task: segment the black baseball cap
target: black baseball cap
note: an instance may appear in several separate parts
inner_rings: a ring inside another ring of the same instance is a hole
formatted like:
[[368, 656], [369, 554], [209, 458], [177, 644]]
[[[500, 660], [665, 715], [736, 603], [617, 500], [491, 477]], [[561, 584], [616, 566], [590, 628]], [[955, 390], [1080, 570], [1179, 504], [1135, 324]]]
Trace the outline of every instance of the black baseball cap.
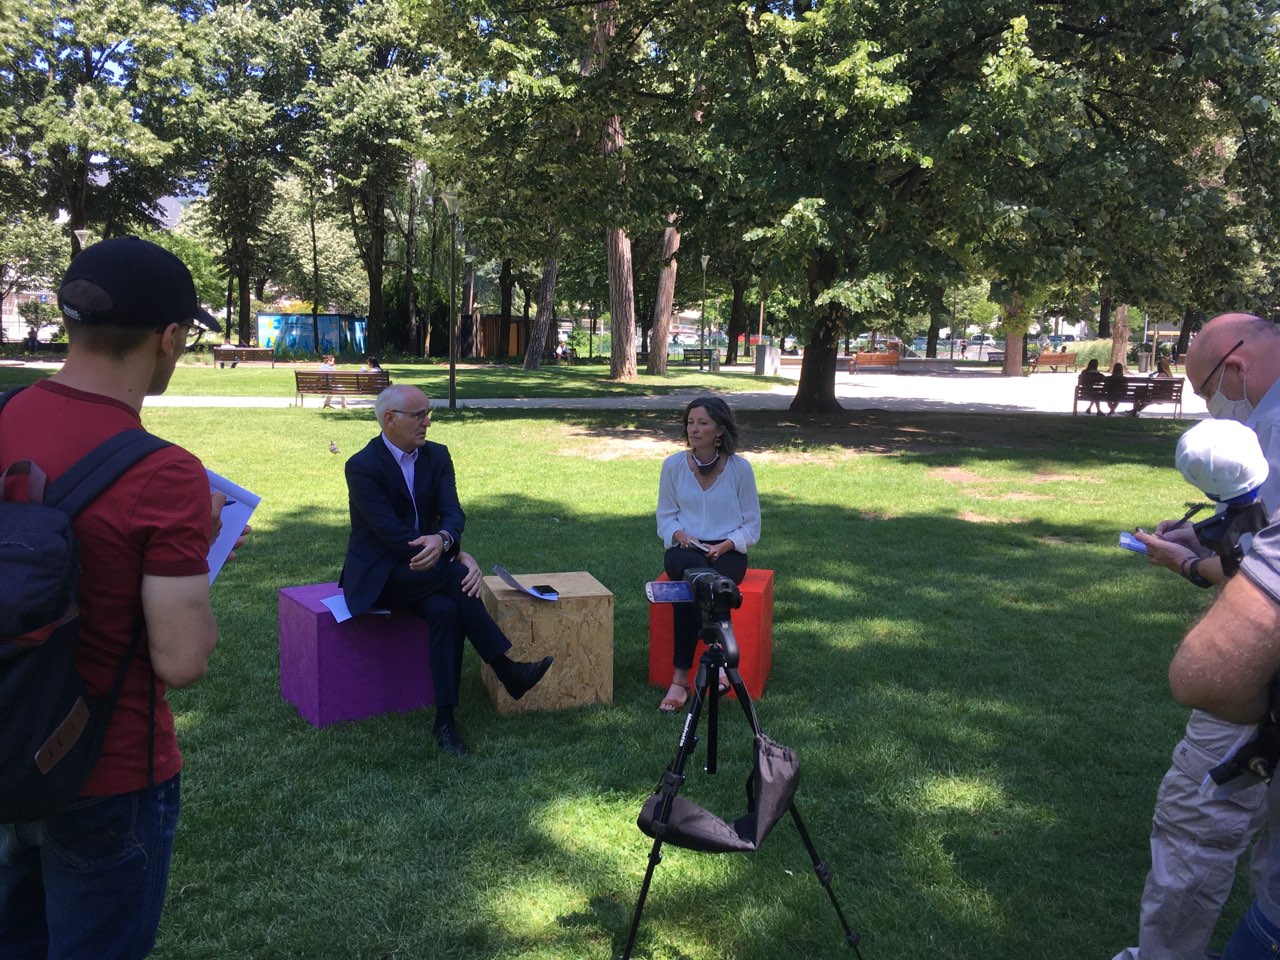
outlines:
[[172, 323], [195, 324], [218, 333], [222, 328], [215, 318], [200, 306], [190, 271], [176, 255], [158, 245], [135, 236], [128, 236], [100, 241], [82, 250], [72, 261], [64, 276], [58, 294], [59, 307], [65, 316], [80, 323], [135, 328], [160, 328]]

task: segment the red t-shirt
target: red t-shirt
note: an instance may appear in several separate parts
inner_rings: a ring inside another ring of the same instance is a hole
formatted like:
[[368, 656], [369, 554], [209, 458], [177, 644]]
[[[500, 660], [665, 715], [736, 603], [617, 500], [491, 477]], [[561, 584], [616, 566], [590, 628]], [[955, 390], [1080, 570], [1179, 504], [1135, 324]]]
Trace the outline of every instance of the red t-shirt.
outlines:
[[[93, 696], [108, 694], [142, 611], [140, 591], [142, 574], [173, 577], [206, 574], [211, 527], [211, 501], [208, 478], [198, 458], [174, 445], [145, 457], [75, 518], [73, 524], [81, 549], [80, 602], [80, 644], [75, 663]], [[0, 413], [0, 469], [29, 458], [53, 480], [96, 445], [121, 431], [142, 426], [137, 412], [122, 402], [45, 379], [16, 395]], [[147, 786], [147, 739], [150, 684], [156, 685], [154, 782], [161, 782], [178, 773], [182, 764], [164, 684], [152, 673], [145, 631], [140, 650], [130, 669], [107, 731], [103, 751], [82, 792], [86, 796], [117, 795]]]

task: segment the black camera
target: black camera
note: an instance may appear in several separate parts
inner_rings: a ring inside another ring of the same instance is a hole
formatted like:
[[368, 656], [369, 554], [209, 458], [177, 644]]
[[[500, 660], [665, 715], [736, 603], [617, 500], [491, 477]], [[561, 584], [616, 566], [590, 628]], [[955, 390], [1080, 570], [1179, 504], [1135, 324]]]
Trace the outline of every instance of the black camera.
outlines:
[[702, 611], [704, 622], [729, 620], [731, 610], [741, 607], [743, 600], [740, 590], [731, 578], [723, 576], [710, 568], [690, 568], [685, 571], [684, 579], [691, 587], [694, 602], [698, 603]]
[[1225, 505], [1226, 509], [1207, 519], [1194, 524], [1193, 528], [1200, 543], [1221, 558], [1223, 571], [1229, 578], [1237, 572], [1240, 561], [1249, 547], [1253, 535], [1268, 525], [1267, 512], [1262, 502], [1255, 499], [1245, 503]]

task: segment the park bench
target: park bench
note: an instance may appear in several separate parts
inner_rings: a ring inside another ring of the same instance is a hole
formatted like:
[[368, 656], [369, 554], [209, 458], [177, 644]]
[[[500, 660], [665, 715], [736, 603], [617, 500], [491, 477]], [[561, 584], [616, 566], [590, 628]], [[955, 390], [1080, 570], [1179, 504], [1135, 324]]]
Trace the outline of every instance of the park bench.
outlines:
[[900, 371], [900, 353], [895, 352], [856, 352], [850, 357], [849, 371], [852, 375], [859, 372], [863, 369], [882, 367], [891, 367], [896, 371]]
[[304, 395], [338, 396], [345, 407], [345, 396], [375, 396], [391, 384], [387, 371], [305, 371], [295, 370], [296, 403], [303, 406]]
[[213, 355], [219, 366], [224, 368], [228, 362], [234, 368], [238, 363], [261, 362], [269, 362], [274, 369], [275, 349], [270, 347], [248, 347], [214, 346]]
[[1121, 405], [1128, 404], [1137, 410], [1156, 403], [1174, 403], [1174, 415], [1180, 418], [1184, 380], [1179, 378], [1124, 377], [1121, 390], [1115, 380], [1107, 379], [1090, 383], [1076, 383], [1073, 415], [1077, 415], [1079, 403], [1100, 403]]
[[1058, 372], [1059, 368], [1075, 370], [1077, 365], [1077, 353], [1063, 352], [1043, 352], [1032, 358], [1030, 365], [1030, 373], [1047, 367], [1054, 372]]
[[683, 349], [682, 364], [687, 365], [698, 363], [704, 363], [710, 365], [713, 354], [718, 354], [718, 348], [710, 347], [706, 348], [700, 347], [687, 347]]

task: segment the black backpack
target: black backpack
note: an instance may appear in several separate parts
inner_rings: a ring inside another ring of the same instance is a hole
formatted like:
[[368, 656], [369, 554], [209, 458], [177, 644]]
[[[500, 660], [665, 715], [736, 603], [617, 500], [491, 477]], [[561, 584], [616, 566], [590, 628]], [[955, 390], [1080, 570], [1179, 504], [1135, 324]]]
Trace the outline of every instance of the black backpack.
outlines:
[[[141, 614], [108, 696], [91, 698], [74, 664], [79, 638], [78, 581], [80, 572], [79, 547], [70, 520], [142, 458], [170, 444], [138, 428], [118, 434], [97, 446], [47, 487], [44, 472], [29, 460], [12, 463], [0, 475], [0, 579], [6, 599], [0, 606], [0, 823], [26, 822], [52, 816], [76, 800], [101, 751], [106, 727], [141, 641], [143, 626]], [[27, 477], [27, 500], [18, 503], [8, 499], [10, 479]], [[0, 410], [17, 391], [0, 395]]]

